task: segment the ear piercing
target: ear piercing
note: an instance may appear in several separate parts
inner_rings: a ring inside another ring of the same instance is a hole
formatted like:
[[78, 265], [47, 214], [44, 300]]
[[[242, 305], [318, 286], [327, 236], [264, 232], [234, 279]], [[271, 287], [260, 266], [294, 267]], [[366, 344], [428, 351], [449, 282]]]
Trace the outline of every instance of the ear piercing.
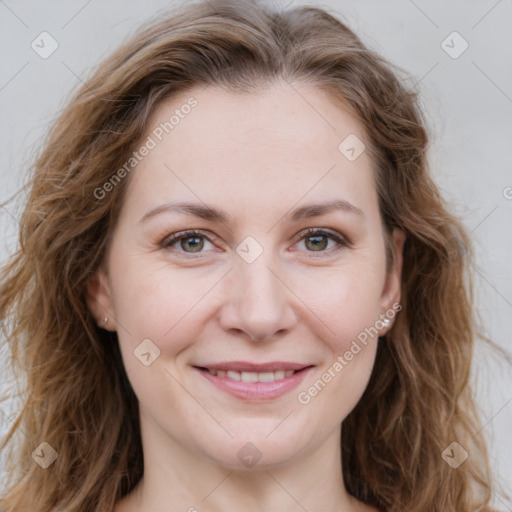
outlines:
[[388, 327], [390, 324], [391, 323], [389, 319], [388, 318], [384, 318], [382, 321], [382, 325], [385, 327]]
[[108, 317], [105, 317], [104, 320], [104, 324], [105, 326], [108, 322]]

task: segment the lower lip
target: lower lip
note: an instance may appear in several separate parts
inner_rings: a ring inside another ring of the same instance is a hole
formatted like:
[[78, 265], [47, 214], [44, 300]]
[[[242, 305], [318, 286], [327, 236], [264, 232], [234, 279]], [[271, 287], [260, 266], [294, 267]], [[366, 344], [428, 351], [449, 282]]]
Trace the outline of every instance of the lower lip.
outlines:
[[270, 400], [278, 397], [290, 391], [298, 386], [312, 367], [311, 366], [295, 372], [292, 376], [272, 382], [263, 382], [249, 383], [241, 381], [237, 381], [226, 377], [218, 377], [203, 369], [196, 368], [204, 377], [219, 389], [228, 393], [240, 399], [258, 401]]

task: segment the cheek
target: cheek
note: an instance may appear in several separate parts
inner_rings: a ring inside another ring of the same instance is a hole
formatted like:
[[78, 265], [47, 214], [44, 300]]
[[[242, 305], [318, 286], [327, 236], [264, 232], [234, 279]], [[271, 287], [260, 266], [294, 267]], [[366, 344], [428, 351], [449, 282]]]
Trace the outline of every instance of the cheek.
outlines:
[[[115, 291], [114, 304], [115, 316], [120, 325], [117, 329], [123, 363], [129, 379], [142, 407], [146, 407], [153, 412], [182, 390], [175, 379], [175, 367], [173, 362], [180, 353], [191, 346], [199, 336], [204, 326], [200, 319], [206, 315], [207, 293], [217, 279], [211, 273], [202, 275], [193, 271], [171, 269], [165, 264], [160, 263], [148, 265], [140, 259], [135, 258], [112, 271], [112, 284]], [[149, 350], [151, 363], [146, 367], [140, 357]]]
[[130, 347], [132, 351], [143, 339], [149, 338], [163, 351], [177, 353], [193, 341], [199, 333], [201, 328], [200, 316], [206, 314], [205, 309], [208, 305], [208, 293], [222, 277], [222, 273], [209, 271], [205, 268], [185, 269], [172, 268], [168, 262], [156, 262], [146, 263], [144, 257], [127, 259], [111, 272], [114, 292], [114, 305], [115, 315], [121, 326], [118, 330], [121, 343]]
[[321, 289], [310, 288], [308, 305], [322, 321], [317, 323], [318, 328], [315, 334], [324, 333], [320, 336], [323, 343], [325, 355], [322, 366], [314, 379], [301, 389], [297, 397], [300, 404], [305, 405], [311, 404], [322, 418], [327, 414], [335, 424], [342, 422], [359, 401], [365, 390], [373, 370], [378, 341], [378, 330], [376, 326], [380, 311], [379, 307], [380, 289], [377, 279], [357, 273], [346, 273], [322, 281]]
[[338, 424], [342, 422], [359, 402], [367, 386], [373, 370], [377, 346], [377, 341], [365, 346], [360, 343], [355, 351], [357, 344], [353, 345], [346, 351], [337, 355], [336, 359], [306, 391], [300, 398], [302, 403], [313, 402], [319, 410], [329, 410], [333, 418], [333, 423]]
[[337, 404], [332, 413], [340, 423], [359, 401], [367, 385], [373, 370], [377, 347], [379, 330], [376, 324], [380, 314], [380, 301], [385, 272], [384, 265], [380, 265], [378, 260], [371, 265], [365, 264], [348, 267], [322, 280], [322, 289], [317, 291], [311, 300], [315, 302], [319, 315], [329, 327], [330, 334], [326, 340], [330, 353], [330, 357], [320, 376], [320, 382], [316, 381], [310, 391], [314, 394], [318, 388], [324, 396], [316, 402], [318, 407], [328, 407]]
[[350, 346], [351, 342], [368, 329], [374, 326], [379, 317], [380, 311], [380, 301], [384, 276], [384, 271], [367, 265], [354, 264], [341, 267], [335, 271], [319, 269], [311, 269], [295, 277], [293, 288], [304, 303], [307, 309], [313, 312], [324, 327], [323, 331], [332, 349], [339, 353], [345, 352]]

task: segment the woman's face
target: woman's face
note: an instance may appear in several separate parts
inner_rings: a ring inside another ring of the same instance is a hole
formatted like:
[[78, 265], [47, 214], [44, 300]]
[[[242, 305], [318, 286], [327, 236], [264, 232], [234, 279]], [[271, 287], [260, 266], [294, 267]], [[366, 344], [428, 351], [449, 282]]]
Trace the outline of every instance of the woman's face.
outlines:
[[364, 142], [362, 127], [316, 87], [282, 82], [257, 92], [234, 94], [218, 88], [195, 89], [166, 101], [154, 114], [141, 144], [136, 167], [130, 173], [130, 182], [105, 265], [90, 282], [90, 306], [98, 320], [109, 317], [107, 328], [117, 331], [126, 372], [139, 401], [145, 454], [168, 447], [230, 468], [273, 465], [291, 461], [321, 449], [328, 438], [338, 437], [340, 424], [358, 402], [368, 382], [373, 367], [378, 337], [388, 330], [381, 319], [394, 316], [398, 299], [403, 235], [395, 231], [393, 241], [399, 254], [390, 274], [386, 274], [385, 244], [370, 158], [355, 137]]

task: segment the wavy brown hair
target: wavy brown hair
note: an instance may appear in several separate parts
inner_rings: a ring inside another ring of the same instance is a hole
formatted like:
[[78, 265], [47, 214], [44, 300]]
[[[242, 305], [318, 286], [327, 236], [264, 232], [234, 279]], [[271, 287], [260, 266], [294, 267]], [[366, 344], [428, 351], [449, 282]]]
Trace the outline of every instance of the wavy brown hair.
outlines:
[[[475, 437], [479, 424], [469, 379], [476, 329], [474, 320], [470, 274], [471, 243], [462, 225], [448, 211], [428, 172], [426, 154], [428, 138], [415, 90], [408, 90], [399, 70], [365, 46], [348, 27], [324, 10], [307, 6], [277, 12], [257, 2], [219, 0], [192, 4], [148, 25], [101, 64], [71, 100], [54, 125], [33, 167], [28, 195], [20, 222], [19, 247], [2, 271], [0, 313], [16, 376], [25, 384], [21, 391], [21, 408], [3, 444], [10, 456], [9, 484], [0, 500], [1, 511], [78, 512], [111, 511], [116, 501], [132, 490], [144, 472], [137, 401], [123, 368], [116, 335], [99, 328], [86, 304], [86, 283], [104, 259], [130, 177], [121, 181], [99, 200], [96, 193], [127, 160], [145, 132], [149, 116], [166, 98], [196, 86], [216, 86], [248, 93], [279, 79], [316, 85], [355, 116], [363, 126], [374, 166], [381, 214], [389, 234], [395, 226], [405, 232], [402, 296], [403, 310], [378, 349], [374, 372], [362, 399], [342, 424], [342, 468], [347, 490], [357, 498], [387, 512], [488, 511], [491, 491], [486, 450], [480, 435]], [[471, 455], [456, 471], [443, 460], [440, 453], [455, 440]], [[43, 439], [56, 449], [59, 458], [45, 471], [30, 456]]]

